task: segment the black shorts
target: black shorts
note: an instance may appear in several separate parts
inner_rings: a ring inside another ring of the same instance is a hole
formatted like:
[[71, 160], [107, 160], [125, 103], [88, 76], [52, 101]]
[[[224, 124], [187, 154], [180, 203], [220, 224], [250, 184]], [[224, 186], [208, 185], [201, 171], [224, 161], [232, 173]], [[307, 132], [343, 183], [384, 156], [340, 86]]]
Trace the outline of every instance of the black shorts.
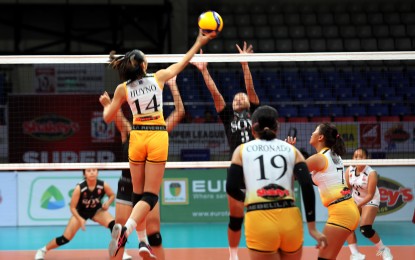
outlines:
[[91, 219], [93, 218], [96, 213], [100, 208], [95, 208], [97, 209], [82, 210], [78, 210], [78, 214], [84, 219], [86, 220]]
[[131, 178], [129, 178], [125, 176], [121, 176], [118, 182], [118, 188], [116, 198], [116, 203], [118, 203], [132, 206], [132, 195], [133, 191], [132, 182]]

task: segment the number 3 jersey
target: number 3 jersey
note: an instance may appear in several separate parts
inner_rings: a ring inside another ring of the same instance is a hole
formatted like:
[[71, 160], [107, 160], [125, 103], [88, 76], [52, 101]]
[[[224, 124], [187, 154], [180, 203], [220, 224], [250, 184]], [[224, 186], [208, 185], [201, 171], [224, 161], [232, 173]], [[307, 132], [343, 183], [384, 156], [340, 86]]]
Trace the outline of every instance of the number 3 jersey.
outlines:
[[128, 81], [124, 83], [126, 90], [127, 96], [126, 98], [129, 105], [134, 118], [132, 123], [135, 125], [165, 125], [163, 114], [163, 103], [162, 94], [164, 86], [160, 86], [154, 74], [148, 74], [140, 79], [133, 81]]
[[278, 139], [268, 141], [264, 140], [254, 140], [244, 144], [241, 150], [245, 185], [246, 185], [246, 190], [245, 205], [283, 200], [294, 200], [294, 176], [293, 171], [296, 158], [295, 148], [286, 142]]

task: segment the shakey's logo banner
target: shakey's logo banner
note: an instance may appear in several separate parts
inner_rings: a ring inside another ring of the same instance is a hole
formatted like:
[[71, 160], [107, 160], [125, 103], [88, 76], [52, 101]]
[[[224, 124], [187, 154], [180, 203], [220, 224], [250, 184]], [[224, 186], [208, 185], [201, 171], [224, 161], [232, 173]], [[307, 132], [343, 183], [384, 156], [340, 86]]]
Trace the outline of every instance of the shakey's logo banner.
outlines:
[[88, 94], [84, 95], [76, 94], [52, 94], [48, 95], [10, 95], [9, 100], [9, 163], [66, 163], [89, 162], [116, 162], [121, 153], [121, 143], [119, 133], [116, 129], [114, 123], [106, 124], [102, 118], [102, 107], [99, 101], [99, 94]]

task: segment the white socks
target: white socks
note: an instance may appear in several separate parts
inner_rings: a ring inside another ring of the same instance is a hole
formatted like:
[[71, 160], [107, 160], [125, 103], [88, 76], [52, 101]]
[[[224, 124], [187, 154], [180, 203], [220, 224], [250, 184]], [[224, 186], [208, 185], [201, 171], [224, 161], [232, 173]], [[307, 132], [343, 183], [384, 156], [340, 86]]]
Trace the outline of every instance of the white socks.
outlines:
[[376, 248], [379, 250], [383, 249], [385, 246], [382, 241], [383, 240], [379, 240], [379, 242], [375, 244]]
[[359, 253], [357, 246], [357, 244], [355, 243], [353, 244], [349, 244], [348, 246], [350, 250], [352, 255], [355, 255]]
[[137, 231], [138, 239], [140, 242], [143, 241], [147, 244], [149, 244], [146, 232], [146, 229], [139, 231]]
[[127, 238], [132, 232], [136, 228], [137, 224], [132, 218], [129, 218], [126, 223], [125, 226], [127, 228], [126, 233]]
[[230, 259], [228, 260], [238, 260], [238, 253], [237, 255], [238, 248], [236, 247], [229, 247]]

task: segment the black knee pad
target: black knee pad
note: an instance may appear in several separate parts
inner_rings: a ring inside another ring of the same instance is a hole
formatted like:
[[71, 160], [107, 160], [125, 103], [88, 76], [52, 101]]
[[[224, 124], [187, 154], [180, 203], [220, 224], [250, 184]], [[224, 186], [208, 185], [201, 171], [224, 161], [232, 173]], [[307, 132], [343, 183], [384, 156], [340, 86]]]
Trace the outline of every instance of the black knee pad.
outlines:
[[151, 211], [157, 203], [158, 201], [158, 195], [148, 192], [144, 192], [141, 200], [149, 204], [150, 208]]
[[57, 237], [56, 240], [57, 245], [60, 246], [68, 243], [70, 240], [69, 240], [62, 235], [61, 237]]
[[365, 238], [370, 238], [374, 236], [375, 232], [375, 231], [372, 227], [372, 225], [365, 225], [360, 227], [360, 230], [363, 236], [367, 237]]
[[156, 247], [154, 246], [160, 246], [162, 243], [162, 237], [160, 233], [158, 232], [150, 235], [148, 235], [148, 239], [150, 246]]
[[107, 227], [109, 228], [110, 232], [112, 232], [112, 230], [115, 224], [115, 220], [113, 220], [110, 222], [109, 223]]
[[329, 259], [318, 257], [318, 260], [329, 260]]
[[144, 194], [140, 194], [132, 193], [132, 198], [131, 196], [132, 204], [133, 207], [142, 199], [143, 195]]
[[236, 232], [237, 231], [241, 230], [243, 222], [244, 217], [234, 217], [230, 216], [229, 218], [229, 222], [228, 227], [232, 230]]

